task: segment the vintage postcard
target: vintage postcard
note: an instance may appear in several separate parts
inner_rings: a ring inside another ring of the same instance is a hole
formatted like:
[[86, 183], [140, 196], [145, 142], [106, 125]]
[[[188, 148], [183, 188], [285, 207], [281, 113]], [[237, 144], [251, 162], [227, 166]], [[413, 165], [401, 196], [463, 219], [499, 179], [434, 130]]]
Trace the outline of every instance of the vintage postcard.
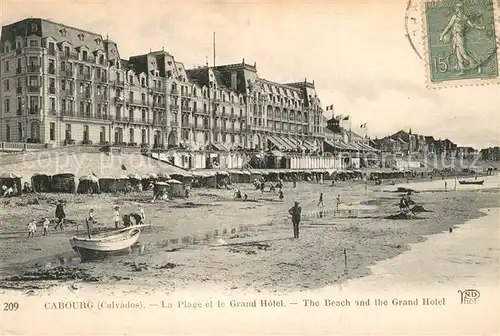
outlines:
[[230, 1], [32, 1], [0, 0], [0, 334], [7, 335], [123, 335], [261, 334], [499, 335], [500, 168], [499, 0]]

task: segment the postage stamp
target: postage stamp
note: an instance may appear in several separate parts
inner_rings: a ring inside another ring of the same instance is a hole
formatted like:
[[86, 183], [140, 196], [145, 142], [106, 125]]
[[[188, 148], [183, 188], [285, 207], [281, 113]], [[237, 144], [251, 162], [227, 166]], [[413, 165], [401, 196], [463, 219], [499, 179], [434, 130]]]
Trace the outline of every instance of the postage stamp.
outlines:
[[435, 88], [451, 86], [476, 85], [484, 84], [499, 83], [499, 66], [497, 42], [498, 35], [496, 17], [499, 3], [495, 0], [432, 0], [423, 2], [423, 20], [425, 35], [424, 44], [427, 67], [427, 84], [429, 88]]

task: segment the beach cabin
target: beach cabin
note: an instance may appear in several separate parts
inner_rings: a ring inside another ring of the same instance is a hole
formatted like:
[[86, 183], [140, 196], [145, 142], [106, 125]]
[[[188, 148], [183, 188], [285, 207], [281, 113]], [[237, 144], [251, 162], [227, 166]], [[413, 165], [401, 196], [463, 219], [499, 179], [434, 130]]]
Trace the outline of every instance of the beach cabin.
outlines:
[[92, 175], [87, 175], [85, 176], [81, 176], [79, 179], [79, 183], [77, 189], [77, 193], [82, 194], [95, 194], [100, 193], [99, 183], [99, 179], [96, 176]]
[[166, 182], [167, 183], [170, 185], [171, 191], [171, 196], [174, 197], [184, 197], [186, 196], [186, 192], [184, 184], [180, 181], [173, 179], [171, 179]]
[[22, 192], [22, 187], [21, 180], [22, 176], [15, 173], [4, 173], [0, 174], [0, 186], [5, 186], [8, 188], [12, 187], [14, 189], [14, 193], [13, 196], [17, 196], [21, 194]]
[[51, 187], [51, 181], [52, 177], [49, 175], [45, 173], [35, 173], [31, 178], [31, 186], [34, 192], [49, 192]]
[[68, 173], [62, 173], [60, 174], [52, 175], [50, 191], [52, 192], [69, 193], [76, 193], [77, 191], [78, 181], [74, 174]]
[[129, 178], [125, 176], [120, 176], [122, 177], [103, 177], [99, 179], [100, 192], [106, 193], [127, 192], [129, 187]]
[[180, 181], [186, 186], [191, 186], [191, 185], [193, 182], [193, 176], [191, 173], [187, 173], [187, 172], [185, 173], [180, 173], [170, 174], [170, 178], [176, 180]]

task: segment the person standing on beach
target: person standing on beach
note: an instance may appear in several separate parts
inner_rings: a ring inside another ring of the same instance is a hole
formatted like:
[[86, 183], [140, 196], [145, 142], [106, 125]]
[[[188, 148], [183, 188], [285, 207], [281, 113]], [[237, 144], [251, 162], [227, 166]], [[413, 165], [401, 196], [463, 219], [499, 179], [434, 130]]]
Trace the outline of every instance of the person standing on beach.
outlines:
[[43, 236], [47, 236], [48, 234], [48, 228], [50, 223], [49, 219], [45, 217], [43, 222]]
[[145, 224], [145, 212], [144, 208], [140, 205], [139, 207], [139, 211], [141, 218], [140, 222], [137, 224]]
[[293, 230], [295, 239], [299, 238], [299, 226], [301, 218], [301, 208], [299, 204], [296, 200], [293, 207], [289, 209], [289, 213], [292, 217]]
[[119, 208], [120, 207], [116, 206], [114, 208], [114, 218], [115, 228], [118, 228], [120, 223], [120, 219]]
[[56, 225], [54, 229], [57, 231], [57, 230], [60, 225], [61, 230], [64, 230], [63, 221], [65, 218], [66, 217], [64, 209], [62, 200], [59, 200], [57, 206], [56, 204], [55, 216], [57, 220]]
[[339, 206], [341, 203], [341, 198], [340, 193], [337, 197], [336, 202], [337, 208], [336, 206], [337, 213], [339, 210]]
[[321, 205], [322, 208], [324, 206], [323, 197], [323, 193], [320, 193], [318, 204], [317, 206], [319, 207]]
[[444, 184], [444, 191], [447, 192], [447, 181], [445, 181]]
[[34, 235], [36, 231], [36, 223], [33, 219], [28, 225], [28, 234], [27, 238], [34, 238]]

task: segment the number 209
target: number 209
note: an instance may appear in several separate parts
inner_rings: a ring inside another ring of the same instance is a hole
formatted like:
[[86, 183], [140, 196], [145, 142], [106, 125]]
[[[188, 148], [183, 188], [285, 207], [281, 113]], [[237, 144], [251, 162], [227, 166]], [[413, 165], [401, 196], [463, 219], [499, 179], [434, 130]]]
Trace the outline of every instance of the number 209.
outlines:
[[6, 302], [3, 304], [4, 306], [3, 310], [6, 311], [17, 311], [19, 307], [19, 303], [17, 302]]

